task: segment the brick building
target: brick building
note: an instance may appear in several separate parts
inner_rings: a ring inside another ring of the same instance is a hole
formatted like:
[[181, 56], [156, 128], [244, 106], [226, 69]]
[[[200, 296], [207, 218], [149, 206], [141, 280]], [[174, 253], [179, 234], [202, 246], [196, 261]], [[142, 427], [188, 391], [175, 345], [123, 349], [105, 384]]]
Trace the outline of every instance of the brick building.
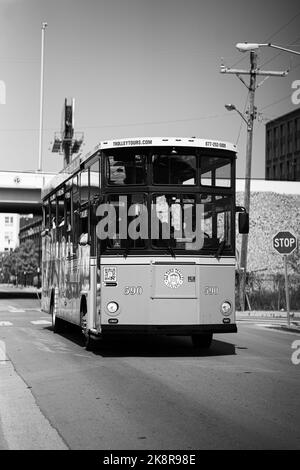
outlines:
[[300, 181], [300, 108], [298, 108], [287, 114], [280, 116], [266, 124], [266, 145], [265, 168], [266, 172], [265, 176], [267, 180], [275, 180]]

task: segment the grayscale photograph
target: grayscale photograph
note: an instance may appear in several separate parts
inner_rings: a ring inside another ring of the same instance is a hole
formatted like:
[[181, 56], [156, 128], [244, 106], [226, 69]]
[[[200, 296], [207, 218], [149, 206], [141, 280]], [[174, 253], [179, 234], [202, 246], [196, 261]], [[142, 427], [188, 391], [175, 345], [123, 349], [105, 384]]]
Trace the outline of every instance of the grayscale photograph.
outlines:
[[91, 462], [97, 466], [121, 465], [125, 468], [153, 465], [203, 465], [202, 451], [290, 451], [300, 450], [300, 4], [294, 0], [284, 2], [231, 0], [0, 0], [0, 458], [14, 458], [16, 451], [30, 451], [31, 459], [41, 451], [55, 451], [39, 458], [68, 465]]

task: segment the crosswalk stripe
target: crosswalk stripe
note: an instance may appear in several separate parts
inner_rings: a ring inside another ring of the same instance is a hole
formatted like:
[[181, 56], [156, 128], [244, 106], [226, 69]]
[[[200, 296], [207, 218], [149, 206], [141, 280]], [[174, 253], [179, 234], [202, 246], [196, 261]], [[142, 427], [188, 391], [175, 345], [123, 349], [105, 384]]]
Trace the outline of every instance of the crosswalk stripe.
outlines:
[[11, 326], [14, 324], [8, 321], [0, 321], [0, 326]]
[[46, 320], [35, 320], [37, 321], [33, 321], [29, 322], [35, 325], [51, 324], [51, 322]]

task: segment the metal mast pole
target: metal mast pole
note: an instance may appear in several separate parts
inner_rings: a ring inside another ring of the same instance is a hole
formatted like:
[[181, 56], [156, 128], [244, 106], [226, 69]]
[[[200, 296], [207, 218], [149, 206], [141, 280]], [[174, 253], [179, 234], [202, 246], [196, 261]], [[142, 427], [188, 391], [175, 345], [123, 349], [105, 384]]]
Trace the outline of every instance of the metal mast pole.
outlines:
[[[244, 206], [247, 212], [249, 213], [250, 205], [250, 195], [251, 173], [252, 151], [253, 133], [254, 121], [256, 114], [254, 103], [256, 84], [256, 77], [259, 75], [268, 77], [271, 76], [283, 77], [287, 75], [288, 71], [262, 71], [257, 68], [257, 53], [250, 49], [250, 70], [231, 69], [221, 65], [220, 72], [234, 74], [239, 78], [249, 91], [249, 114], [247, 122], [247, 135], [246, 158], [245, 181]], [[240, 284], [239, 297], [241, 310], [245, 310], [246, 271], [247, 267], [248, 235], [249, 234], [243, 234], [242, 239], [240, 261]], [[248, 86], [240, 75], [250, 75], [250, 82]]]
[[39, 152], [38, 167], [38, 171], [42, 171], [42, 145], [43, 123], [43, 100], [44, 78], [44, 44], [45, 28], [47, 27], [47, 23], [43, 21], [42, 26], [41, 48], [41, 67], [40, 88], [40, 108], [39, 129]]

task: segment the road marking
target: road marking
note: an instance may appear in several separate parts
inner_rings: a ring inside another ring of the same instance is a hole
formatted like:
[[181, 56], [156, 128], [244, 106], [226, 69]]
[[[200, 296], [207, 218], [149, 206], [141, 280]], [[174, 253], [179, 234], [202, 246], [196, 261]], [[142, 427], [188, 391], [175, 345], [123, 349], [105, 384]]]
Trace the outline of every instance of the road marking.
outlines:
[[34, 321], [31, 321], [29, 322], [35, 325], [51, 324], [52, 322], [45, 320], [38, 320]]
[[6, 364], [7, 359], [6, 350], [6, 346], [4, 341], [0, 341], [0, 364]]
[[23, 309], [17, 308], [13, 306], [9, 305], [8, 307], [8, 311], [11, 313], [25, 313], [25, 310]]
[[9, 321], [0, 321], [0, 326], [14, 326], [12, 325], [14, 324]]

